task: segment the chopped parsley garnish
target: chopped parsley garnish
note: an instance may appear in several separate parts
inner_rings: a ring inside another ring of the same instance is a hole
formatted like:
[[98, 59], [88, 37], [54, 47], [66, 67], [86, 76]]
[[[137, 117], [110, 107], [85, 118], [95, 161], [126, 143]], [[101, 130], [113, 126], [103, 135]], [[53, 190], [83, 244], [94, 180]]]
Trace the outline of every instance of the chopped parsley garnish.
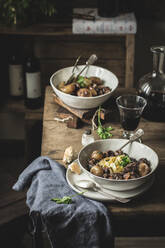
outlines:
[[127, 156], [122, 157], [122, 162], [121, 160], [120, 165], [124, 167], [131, 162], [130, 158], [126, 155]]
[[77, 82], [78, 83], [81, 85], [79, 86], [83, 88], [84, 87], [85, 87], [84, 81], [84, 77], [83, 76], [79, 76]]

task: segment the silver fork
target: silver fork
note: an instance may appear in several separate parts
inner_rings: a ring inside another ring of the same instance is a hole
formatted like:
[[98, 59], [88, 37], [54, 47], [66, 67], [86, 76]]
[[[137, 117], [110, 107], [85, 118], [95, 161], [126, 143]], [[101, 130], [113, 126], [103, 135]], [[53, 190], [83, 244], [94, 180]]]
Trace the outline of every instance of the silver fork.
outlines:
[[81, 54], [76, 60], [72, 70], [72, 73], [68, 80], [65, 82], [65, 86], [66, 85], [72, 82], [73, 79], [75, 75], [74, 71], [76, 68], [79, 61], [81, 57]]

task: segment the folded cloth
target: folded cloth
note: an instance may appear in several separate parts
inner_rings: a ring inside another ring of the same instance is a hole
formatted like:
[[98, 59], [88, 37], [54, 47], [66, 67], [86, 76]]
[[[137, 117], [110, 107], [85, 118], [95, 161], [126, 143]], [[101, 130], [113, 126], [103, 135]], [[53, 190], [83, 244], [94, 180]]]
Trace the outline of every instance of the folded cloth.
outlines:
[[[113, 247], [113, 238], [109, 211], [103, 203], [86, 198], [82, 195], [78, 195], [71, 189], [67, 183], [65, 176], [66, 170], [63, 166], [47, 157], [42, 156], [33, 161], [20, 175], [17, 181], [13, 187], [14, 190], [18, 191], [23, 190], [28, 187], [26, 203], [30, 209], [30, 213], [33, 211], [39, 212], [43, 218], [49, 239], [52, 247], [59, 248], [108, 248]], [[70, 196], [75, 194], [76, 196], [71, 199], [73, 200], [71, 204], [58, 204], [50, 199], [55, 198], [61, 198], [64, 196]]]

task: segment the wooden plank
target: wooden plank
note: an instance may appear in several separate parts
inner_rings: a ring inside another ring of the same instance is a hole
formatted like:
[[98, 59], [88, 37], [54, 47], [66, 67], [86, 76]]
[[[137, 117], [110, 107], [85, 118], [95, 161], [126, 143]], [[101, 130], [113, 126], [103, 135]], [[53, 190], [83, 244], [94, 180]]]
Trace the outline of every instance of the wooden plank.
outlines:
[[165, 237], [119, 237], [115, 238], [115, 248], [125, 248], [123, 247], [130, 248], [156, 248], [164, 248], [165, 246]]
[[[49, 139], [50, 145], [52, 141], [52, 146], [55, 142], [56, 143], [63, 148], [60, 148], [61, 151], [56, 158], [58, 159], [62, 159], [63, 150], [64, 146], [68, 145], [66, 141], [62, 146], [63, 140], [62, 142], [62, 137], [61, 135], [67, 131], [66, 127], [62, 132], [63, 127], [63, 123], [57, 123], [54, 121], [54, 117], [55, 113], [56, 112], [58, 107], [53, 101], [53, 91], [49, 85], [46, 90], [45, 100], [44, 117], [43, 115], [44, 127], [46, 133], [47, 131], [46, 137], [52, 136], [50, 141]], [[160, 123], [150, 122], [142, 118], [139, 127], [143, 128], [145, 134], [143, 138], [143, 142], [148, 145], [152, 148], [157, 152], [160, 159], [160, 163], [163, 164], [165, 161], [165, 155], [164, 151], [165, 143], [165, 127], [164, 123]], [[114, 129], [113, 133], [114, 137], [121, 137], [122, 135], [122, 129], [120, 123], [115, 123], [112, 118], [110, 125], [111, 124], [114, 128]], [[125, 93], [126, 89], [124, 87], [123, 89], [119, 89], [114, 92], [114, 97], [116, 97]], [[77, 135], [80, 143], [81, 136], [83, 132], [83, 127], [84, 129], [88, 126], [84, 125]], [[76, 130], [74, 134], [72, 132], [69, 136], [69, 134], [67, 134], [68, 144], [69, 146], [69, 141], [72, 140], [72, 136], [75, 136], [76, 134]], [[129, 93], [136, 93], [136, 89], [127, 89], [128, 94]], [[46, 148], [46, 143], [45, 145], [43, 141], [44, 149], [45, 152], [49, 151], [50, 147]], [[58, 138], [58, 133], [56, 136], [56, 132], [59, 133], [59, 141]], [[95, 134], [97, 139], [98, 138], [97, 134]], [[81, 145], [82, 144], [79, 144], [79, 149]], [[49, 130], [51, 134], [53, 135], [49, 134]], [[59, 128], [59, 132], [57, 131]], [[54, 138], [55, 136], [55, 140], [53, 140]]]
[[16, 100], [12, 98], [7, 98], [4, 104], [1, 108], [0, 111], [2, 113], [11, 112], [26, 113], [24, 112], [31, 113], [41, 113], [43, 112], [43, 108], [35, 109], [30, 109], [26, 108], [24, 104], [24, 100], [20, 99], [22, 100]]
[[4, 208], [10, 207], [12, 205], [18, 202], [19, 201], [23, 200], [26, 201], [26, 193], [24, 192], [15, 192], [13, 189], [13, 191], [6, 193], [8, 194], [4, 193], [0, 195], [1, 199], [2, 199], [4, 200], [0, 202], [0, 209], [2, 210]]
[[78, 128], [78, 126], [80, 123], [80, 122], [79, 118], [66, 109], [59, 105], [55, 114], [54, 119], [55, 120], [61, 122], [65, 122], [67, 125], [67, 127], [72, 128]]
[[[12, 27], [1, 24], [0, 27], [0, 34], [7, 35], [13, 35], [26, 36], [41, 37], [39, 36], [45, 37], [49, 37], [53, 36], [62, 38], [62, 37], [67, 39], [69, 40], [73, 38], [73, 40], [76, 36], [83, 39], [85, 35], [85, 37], [89, 37], [90, 35], [86, 34], [88, 35], [81, 34], [83, 35], [72, 35], [72, 24], [70, 20], [66, 20], [65, 22], [60, 21], [62, 22], [46, 23], [36, 24], [30, 25], [26, 27]], [[107, 34], [104, 34], [105, 37], [114, 36], [118, 37], [120, 36], [124, 37], [126, 35], [124, 34], [115, 34], [111, 35]], [[98, 34], [95, 35], [95, 37], [102, 37], [102, 35]], [[91, 38], [93, 36], [92, 34]]]
[[[18, 218], [26, 213], [25, 208], [26, 197], [26, 193], [24, 192], [17, 192], [13, 190], [12, 191], [12, 186], [13, 186], [16, 180], [12, 175], [6, 172], [6, 168], [0, 168], [0, 200], [1, 198], [0, 205], [0, 226], [13, 220], [14, 217], [14, 219]], [[19, 206], [21, 202], [22, 209], [17, 209], [17, 206]], [[16, 206], [16, 210], [15, 208]]]
[[25, 121], [33, 121], [42, 120], [43, 114], [42, 112], [26, 112], [25, 117]]
[[96, 110], [96, 108], [88, 110], [78, 109], [73, 108], [69, 106], [62, 102], [60, 98], [54, 94], [53, 95], [54, 101], [60, 105], [65, 108], [72, 113], [81, 119], [90, 119], [92, 117]]
[[[84, 131], [87, 127], [85, 124], [80, 130], [79, 130], [78, 134], [77, 131], [73, 132], [67, 131], [67, 128], [62, 123], [58, 123], [52, 120], [48, 122], [44, 120], [43, 127], [43, 132], [44, 132], [42, 140], [42, 155], [49, 155], [49, 154], [53, 149], [54, 151], [54, 143], [58, 144], [57, 152], [53, 154], [53, 159], [62, 160], [64, 151], [67, 146], [71, 145], [71, 139], [75, 149], [79, 151], [82, 148], [81, 143], [81, 137]], [[143, 129], [145, 133], [143, 140], [144, 144], [148, 145], [157, 152], [158, 155], [160, 159], [160, 164], [161, 164], [165, 163], [165, 155], [164, 151], [165, 143], [165, 139], [164, 135], [162, 136], [161, 136], [160, 131], [165, 132], [165, 128], [163, 124], [159, 123], [159, 125], [155, 125], [155, 123], [149, 123], [145, 121], [141, 120], [139, 127]], [[123, 129], [122, 129], [120, 124], [118, 123], [110, 122], [112, 123], [109, 123], [113, 128], [114, 129], [112, 133], [113, 134], [113, 138], [121, 138], [122, 136]], [[94, 133], [95, 139], [99, 139], [98, 135], [97, 134], [95, 130]], [[160, 135], [157, 135], [158, 132]], [[159, 137], [160, 137], [162, 138], [160, 140]], [[155, 130], [154, 132], [152, 131]]]
[[0, 215], [0, 226], [4, 226], [3, 225], [8, 223], [16, 219], [22, 217], [20, 216], [24, 216], [29, 213], [29, 211], [28, 206], [27, 208], [25, 201], [26, 203], [25, 199], [23, 199], [21, 200], [16, 202], [9, 207], [7, 209], [6, 207], [2, 209], [1, 208]]
[[[84, 126], [83, 128], [79, 129], [78, 130], [79, 135], [75, 135], [77, 134], [77, 130], [75, 129], [68, 129], [65, 124], [66, 123], [60, 123], [53, 120], [54, 121], [44, 121], [43, 124], [42, 144], [42, 153], [40, 154], [43, 154], [61, 162], [62, 162], [63, 157], [65, 149], [69, 146], [72, 145], [76, 155], [81, 148], [82, 147], [81, 142], [81, 137], [84, 131], [85, 131], [85, 127], [87, 128], [87, 126]], [[61, 134], [61, 138], [60, 139], [60, 135], [55, 135], [56, 139], [54, 138], [54, 134], [58, 134], [56, 133]], [[55, 146], [52, 146], [52, 142], [54, 142]], [[52, 134], [51, 141], [50, 139], [50, 135]], [[64, 132], [65, 134], [65, 139], [63, 136]], [[58, 143], [58, 147], [57, 149], [57, 145]]]
[[60, 40], [36, 40], [34, 44], [35, 54], [36, 56], [40, 58], [44, 57], [60, 59], [63, 58], [69, 59], [73, 58], [75, 59], [80, 55], [82, 55], [82, 58], [87, 59], [91, 54], [92, 53], [96, 53], [98, 57], [98, 58], [111, 59], [115, 59], [113, 60], [120, 59], [124, 59], [125, 57], [125, 42], [122, 38], [117, 40], [113, 41], [113, 37], [108, 40], [104, 40], [104, 36], [100, 41], [99, 39], [95, 39], [91, 36], [85, 41], [81, 41], [83, 40], [77, 41], [71, 41], [66, 42], [66, 40], [58, 41]]
[[126, 37], [126, 65], [125, 82], [125, 86], [126, 88], [133, 87], [134, 83], [134, 76], [133, 78], [134, 72], [134, 55], [135, 39], [135, 35], [131, 34], [128, 34]]

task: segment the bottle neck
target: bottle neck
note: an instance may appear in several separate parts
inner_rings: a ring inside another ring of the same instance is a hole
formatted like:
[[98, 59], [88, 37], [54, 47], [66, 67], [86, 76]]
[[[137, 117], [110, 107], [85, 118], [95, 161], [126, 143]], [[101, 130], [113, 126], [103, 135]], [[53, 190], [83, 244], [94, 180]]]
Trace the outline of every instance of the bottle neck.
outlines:
[[26, 61], [26, 67], [25, 68], [26, 72], [39, 72], [40, 70], [40, 64], [37, 58], [33, 57], [28, 57]]
[[158, 47], [152, 49], [153, 55], [153, 76], [156, 76], [156, 74], [163, 74], [164, 72], [163, 68], [164, 64], [164, 50], [161, 46], [160, 48]]

